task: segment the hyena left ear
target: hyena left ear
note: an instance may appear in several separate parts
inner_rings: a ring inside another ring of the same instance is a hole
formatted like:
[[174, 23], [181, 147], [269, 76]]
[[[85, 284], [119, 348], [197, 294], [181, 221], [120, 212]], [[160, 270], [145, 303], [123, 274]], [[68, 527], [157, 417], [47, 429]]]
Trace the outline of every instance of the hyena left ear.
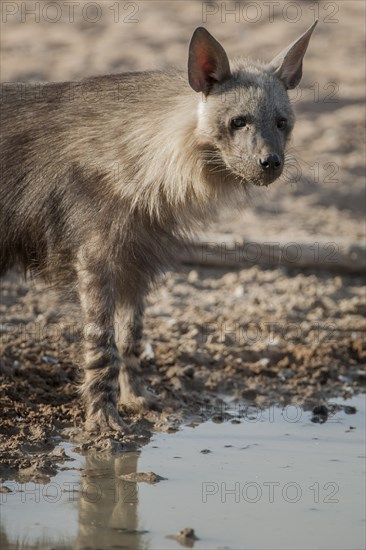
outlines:
[[273, 59], [269, 65], [270, 70], [281, 79], [287, 89], [293, 89], [300, 83], [302, 76], [302, 63], [312, 34], [319, 20], [316, 20], [312, 26], [301, 36]]
[[194, 32], [189, 46], [188, 75], [189, 83], [195, 92], [202, 92], [207, 96], [215, 82], [222, 82], [231, 76], [229, 61], [226, 52], [218, 41], [203, 27], [198, 27]]

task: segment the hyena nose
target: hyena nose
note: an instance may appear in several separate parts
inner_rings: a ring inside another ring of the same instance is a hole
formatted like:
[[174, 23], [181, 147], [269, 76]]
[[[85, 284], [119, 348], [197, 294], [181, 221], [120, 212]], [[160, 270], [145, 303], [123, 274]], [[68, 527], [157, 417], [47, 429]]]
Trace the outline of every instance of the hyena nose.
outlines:
[[276, 154], [272, 154], [265, 157], [259, 159], [259, 163], [264, 170], [273, 171], [277, 171], [281, 166], [282, 162], [280, 157]]

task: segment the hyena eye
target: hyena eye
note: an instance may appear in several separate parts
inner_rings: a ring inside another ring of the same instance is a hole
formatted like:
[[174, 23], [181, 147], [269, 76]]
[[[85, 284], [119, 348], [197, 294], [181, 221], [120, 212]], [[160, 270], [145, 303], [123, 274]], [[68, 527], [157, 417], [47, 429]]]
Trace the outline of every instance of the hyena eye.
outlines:
[[279, 118], [281, 119], [278, 119], [276, 124], [278, 129], [281, 130], [285, 130], [287, 127], [287, 119], [283, 118]]
[[247, 122], [245, 118], [246, 117], [236, 117], [232, 119], [230, 124], [233, 129], [238, 129], [246, 126]]

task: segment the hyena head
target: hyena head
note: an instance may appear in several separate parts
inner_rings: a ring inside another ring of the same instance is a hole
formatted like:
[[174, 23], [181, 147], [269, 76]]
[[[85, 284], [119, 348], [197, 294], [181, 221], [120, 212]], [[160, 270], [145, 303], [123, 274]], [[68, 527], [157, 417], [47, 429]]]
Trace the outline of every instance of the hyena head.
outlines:
[[289, 140], [294, 124], [294, 115], [287, 92], [298, 85], [302, 76], [302, 62], [312, 33], [316, 25], [317, 20], [302, 36], [279, 54], [268, 64], [243, 60], [233, 61], [231, 68], [227, 55], [223, 48], [207, 30], [201, 27], [195, 30], [190, 44], [188, 66], [189, 85], [197, 92], [202, 92], [198, 108], [198, 117], [197, 136], [208, 148], [212, 148], [211, 157], [207, 154], [212, 164], [223, 164], [225, 168], [244, 184], [267, 185], [276, 180], [281, 174], [284, 167], [286, 146]]

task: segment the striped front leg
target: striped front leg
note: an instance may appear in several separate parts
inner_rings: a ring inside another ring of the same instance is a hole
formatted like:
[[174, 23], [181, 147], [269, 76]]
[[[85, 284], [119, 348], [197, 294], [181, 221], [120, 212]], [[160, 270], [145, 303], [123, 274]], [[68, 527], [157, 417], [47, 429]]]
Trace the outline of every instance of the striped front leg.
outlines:
[[135, 305], [127, 304], [118, 306], [115, 321], [115, 328], [117, 336], [117, 341], [122, 360], [119, 377], [119, 386], [120, 390], [119, 399], [119, 404], [128, 410], [136, 413], [158, 408], [156, 397], [145, 388], [141, 370], [139, 357], [141, 342], [143, 322], [143, 303], [141, 298], [137, 298]]
[[103, 260], [87, 258], [80, 254], [78, 266], [78, 283], [80, 300], [84, 315], [85, 377], [82, 387], [82, 392], [86, 406], [86, 430], [93, 431], [120, 430], [124, 425], [118, 413], [117, 406], [119, 394], [118, 376], [120, 371], [121, 359], [115, 342], [114, 321], [115, 303], [113, 279], [109, 270]]

